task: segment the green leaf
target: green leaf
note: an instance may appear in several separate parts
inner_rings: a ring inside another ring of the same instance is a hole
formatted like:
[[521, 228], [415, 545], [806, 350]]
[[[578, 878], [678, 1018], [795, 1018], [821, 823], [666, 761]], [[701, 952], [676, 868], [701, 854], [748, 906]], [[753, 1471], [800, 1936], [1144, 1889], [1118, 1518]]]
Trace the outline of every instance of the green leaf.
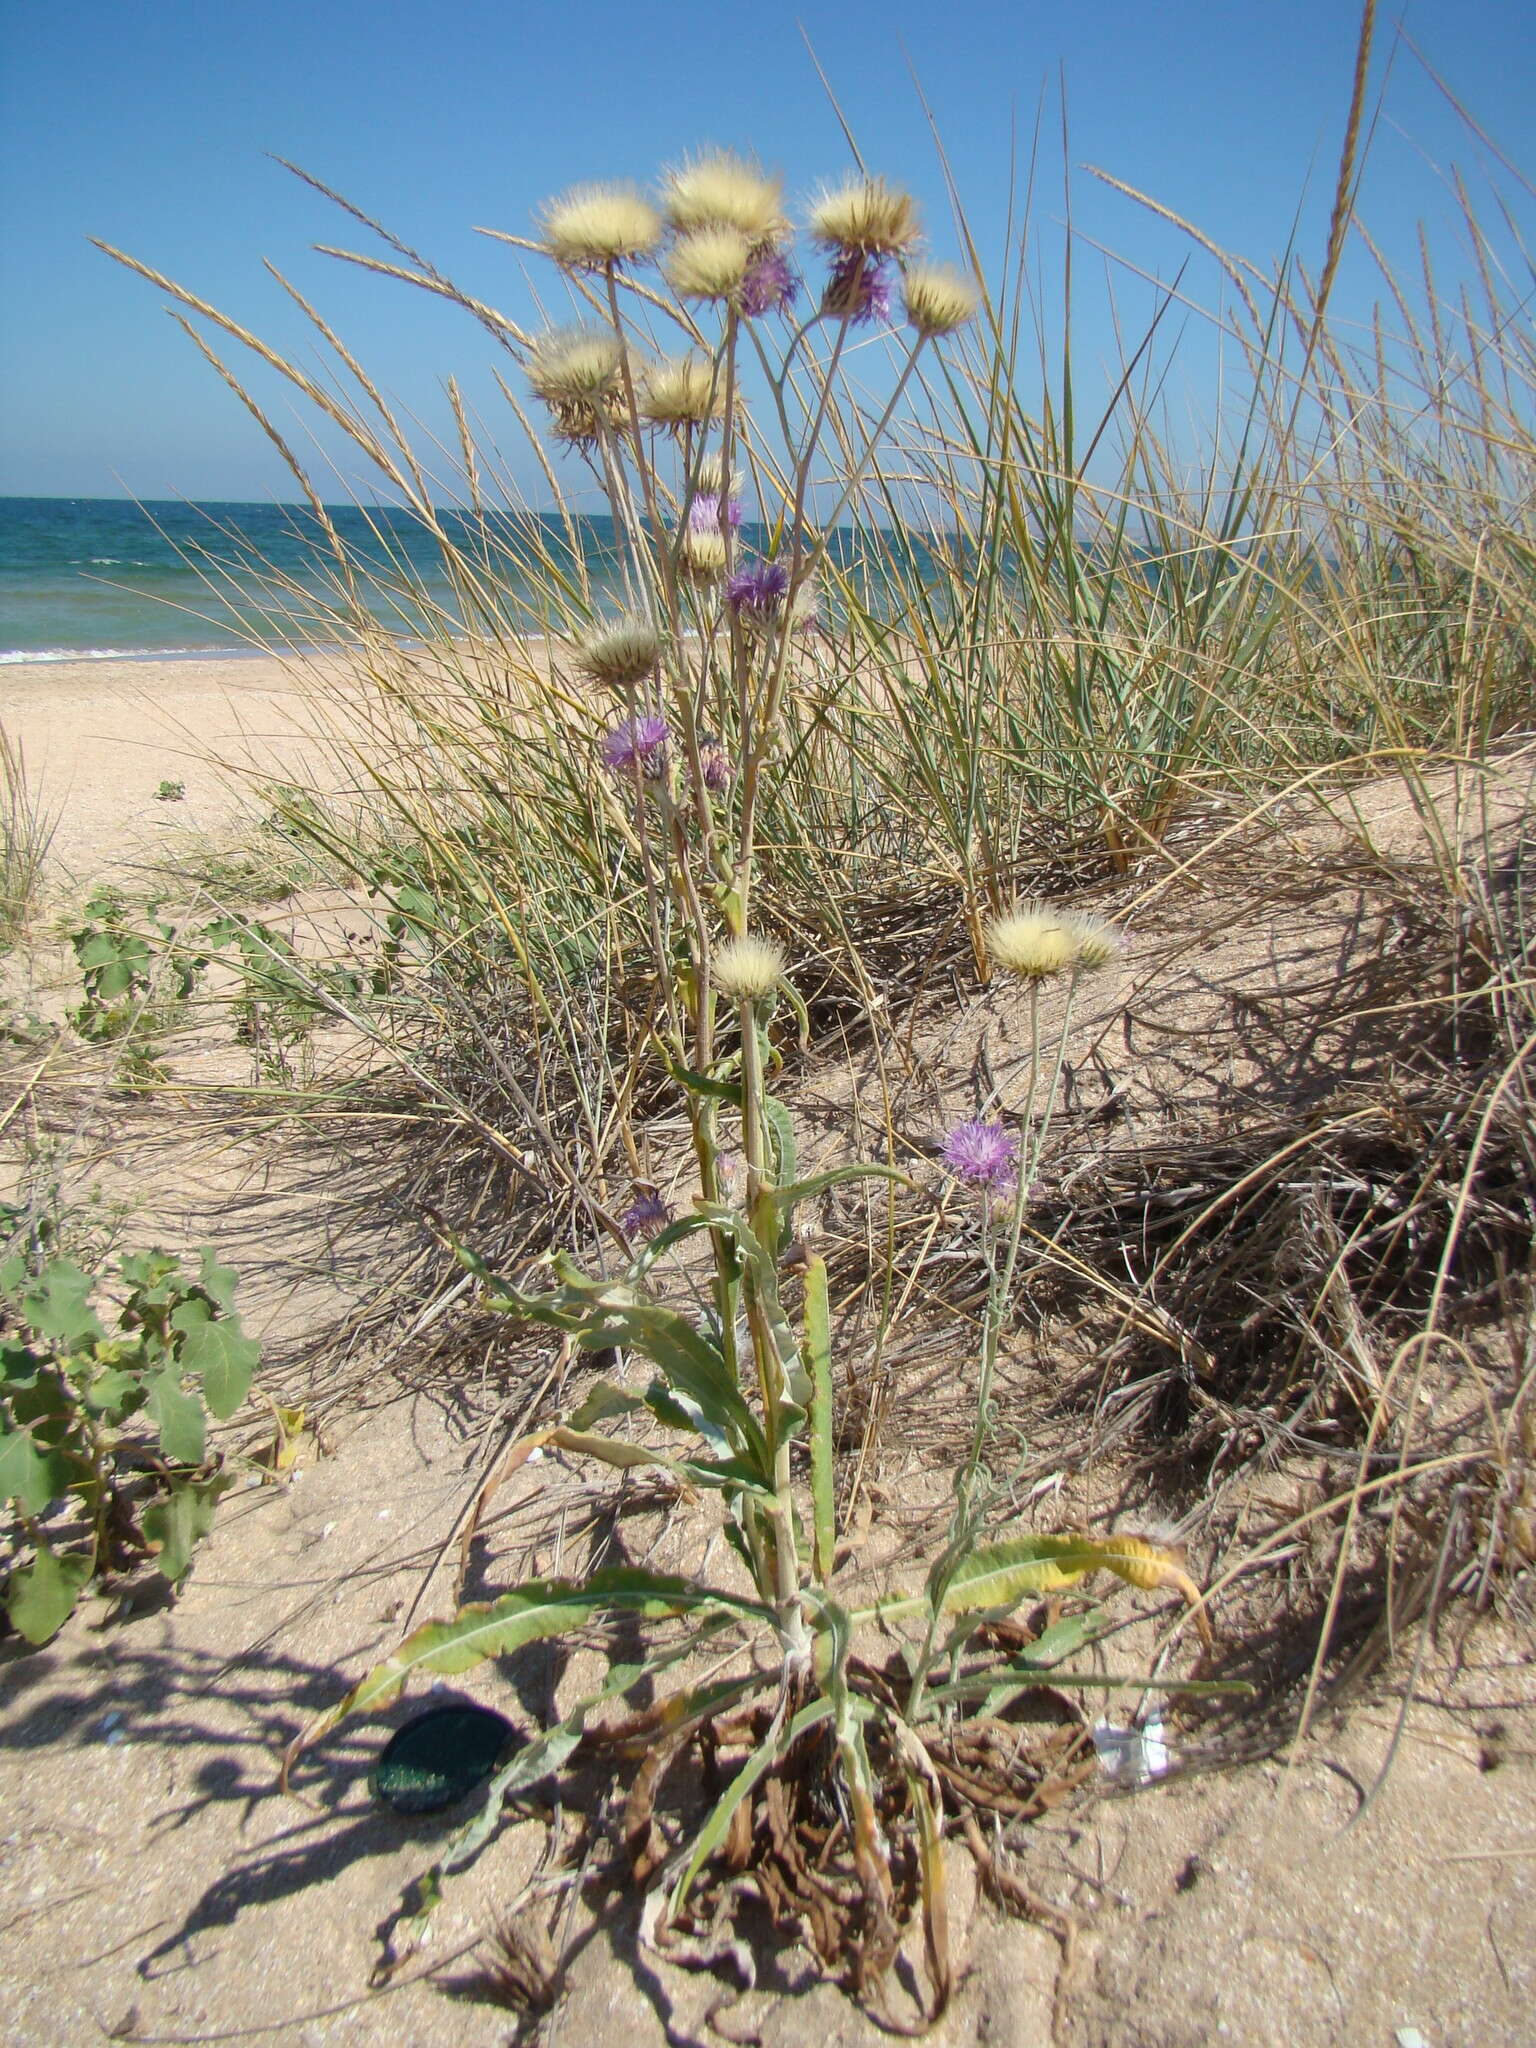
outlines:
[[813, 1563], [817, 1578], [825, 1585], [832, 1576], [835, 1541], [833, 1398], [827, 1269], [824, 1259], [818, 1256], [811, 1259], [805, 1275], [804, 1329], [806, 1358], [812, 1386], [809, 1441], [813, 1511]]
[[66, 1621], [93, 1572], [93, 1554], [75, 1552], [58, 1554], [44, 1546], [38, 1550], [33, 1564], [12, 1573], [7, 1592], [7, 1613], [12, 1624], [26, 1641], [36, 1646], [47, 1642]]
[[700, 1214], [735, 1239], [752, 1278], [756, 1300], [763, 1313], [775, 1347], [787, 1394], [780, 1404], [778, 1419], [780, 1441], [792, 1438], [802, 1423], [811, 1397], [811, 1381], [801, 1357], [799, 1345], [780, 1299], [776, 1265], [746, 1218], [733, 1208], [701, 1201], [697, 1205]]
[[796, 1169], [797, 1154], [792, 1120], [783, 1104], [766, 1094], [763, 1101], [764, 1120], [771, 1143], [773, 1155], [771, 1179], [780, 1184], [793, 1182]]
[[569, 1418], [569, 1426], [576, 1430], [585, 1430], [600, 1421], [633, 1413], [646, 1405], [645, 1396], [624, 1390], [606, 1379], [599, 1379], [589, 1389]]
[[612, 1567], [592, 1574], [585, 1580], [531, 1580], [491, 1602], [467, 1605], [452, 1621], [428, 1623], [414, 1632], [339, 1702], [309, 1726], [290, 1749], [289, 1762], [324, 1736], [350, 1713], [391, 1704], [411, 1675], [419, 1670], [446, 1676], [459, 1675], [488, 1658], [503, 1655], [527, 1643], [569, 1633], [612, 1611], [628, 1611], [644, 1619], [662, 1619], [687, 1613], [712, 1617], [730, 1613], [772, 1625], [772, 1610], [755, 1601], [702, 1586], [691, 1580], [630, 1567]]
[[40, 1448], [27, 1430], [8, 1430], [0, 1422], [0, 1499], [15, 1500], [24, 1514], [36, 1517], [67, 1489], [81, 1469], [61, 1451]]
[[31, 1328], [72, 1350], [101, 1339], [105, 1334], [89, 1302], [94, 1281], [76, 1265], [67, 1259], [52, 1259], [22, 1295], [21, 1308]]
[[238, 1277], [234, 1268], [219, 1265], [213, 1248], [203, 1247], [199, 1254], [200, 1267], [199, 1282], [203, 1290], [221, 1311], [230, 1316], [234, 1315], [233, 1301]]
[[183, 1336], [179, 1360], [180, 1369], [201, 1379], [208, 1410], [221, 1421], [234, 1414], [245, 1399], [261, 1355], [260, 1344], [243, 1336], [238, 1318], [228, 1315], [215, 1320], [205, 1302], [191, 1299], [176, 1309], [171, 1318], [172, 1327]]
[[157, 1554], [156, 1565], [160, 1573], [174, 1585], [187, 1574], [196, 1544], [212, 1527], [217, 1499], [233, 1482], [230, 1476], [221, 1474], [205, 1482], [178, 1484], [168, 1496], [146, 1507], [142, 1515], [143, 1534]]
[[85, 1405], [93, 1413], [119, 1423], [141, 1403], [144, 1387], [144, 1374], [108, 1364], [98, 1369], [85, 1384], [83, 1391]]
[[202, 1403], [182, 1390], [178, 1368], [170, 1365], [148, 1379], [147, 1411], [156, 1425], [163, 1454], [169, 1463], [197, 1467], [203, 1463], [205, 1452], [205, 1418]]

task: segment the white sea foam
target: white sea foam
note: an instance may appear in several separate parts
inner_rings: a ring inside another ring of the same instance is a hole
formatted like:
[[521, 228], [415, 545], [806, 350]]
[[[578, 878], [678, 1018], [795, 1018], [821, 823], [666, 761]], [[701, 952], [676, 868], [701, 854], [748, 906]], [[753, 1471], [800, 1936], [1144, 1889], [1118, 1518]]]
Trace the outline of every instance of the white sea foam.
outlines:
[[130, 661], [188, 659], [223, 659], [250, 656], [261, 651], [245, 645], [207, 648], [123, 648], [109, 647], [0, 650], [0, 665], [67, 663], [112, 660]]

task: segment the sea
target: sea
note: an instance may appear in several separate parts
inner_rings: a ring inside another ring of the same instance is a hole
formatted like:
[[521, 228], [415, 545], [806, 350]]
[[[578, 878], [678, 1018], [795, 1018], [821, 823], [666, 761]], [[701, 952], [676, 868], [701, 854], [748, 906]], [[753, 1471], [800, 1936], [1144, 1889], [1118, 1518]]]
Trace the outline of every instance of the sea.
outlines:
[[[278, 644], [294, 648], [345, 645], [348, 636], [330, 613], [336, 562], [322, 523], [308, 506], [254, 502], [204, 503], [0, 497], [0, 664], [247, 654]], [[463, 619], [433, 534], [413, 513], [342, 504], [326, 510], [353, 561], [367, 606], [406, 638], [427, 632], [426, 612], [454, 627]], [[527, 630], [528, 616], [519, 616], [516, 553], [527, 550], [527, 514], [521, 542], [511, 517], [446, 511], [439, 516], [457, 544], [479, 555], [492, 549], [510, 621]], [[579, 549], [601, 585], [613, 568], [611, 521], [595, 517], [574, 522], [575, 548], [562, 520], [537, 519], [539, 544], [568, 566]]]

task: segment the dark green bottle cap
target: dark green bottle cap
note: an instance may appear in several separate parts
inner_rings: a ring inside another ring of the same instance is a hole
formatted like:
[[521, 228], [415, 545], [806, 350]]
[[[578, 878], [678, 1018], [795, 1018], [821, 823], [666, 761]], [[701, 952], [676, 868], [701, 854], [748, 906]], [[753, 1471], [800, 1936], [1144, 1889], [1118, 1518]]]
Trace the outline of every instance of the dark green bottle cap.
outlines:
[[398, 1729], [383, 1749], [372, 1776], [373, 1795], [399, 1815], [419, 1815], [442, 1811], [460, 1802], [492, 1775], [502, 1760], [521, 1739], [513, 1725], [500, 1714], [479, 1706], [455, 1704], [428, 1709]]

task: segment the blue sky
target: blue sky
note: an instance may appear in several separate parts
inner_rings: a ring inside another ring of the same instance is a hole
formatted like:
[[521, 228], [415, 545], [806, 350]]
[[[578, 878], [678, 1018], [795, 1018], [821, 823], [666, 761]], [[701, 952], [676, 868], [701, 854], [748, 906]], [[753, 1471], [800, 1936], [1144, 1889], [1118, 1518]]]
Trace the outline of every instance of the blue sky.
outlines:
[[[515, 318], [532, 305], [517, 257], [472, 232], [478, 223], [524, 232], [537, 201], [585, 178], [636, 178], [710, 141], [751, 149], [802, 193], [846, 167], [848, 150], [796, 24], [802, 22], [871, 166], [912, 187], [922, 199], [935, 253], [957, 251], [914, 72], [927, 95], [983, 250], [1001, 252], [1010, 180], [1047, 94], [1041, 260], [1058, 262], [1062, 150], [1057, 84], [1065, 78], [1071, 164], [1097, 163], [1261, 263], [1283, 248], [1296, 221], [1314, 270], [1323, 245], [1359, 17], [1350, 0], [1103, 0], [1093, 7], [1000, 0], [920, 7], [911, 0], [739, 8], [661, 0], [644, 9], [603, 0], [257, 0], [0, 0], [0, 494], [222, 498], [293, 496], [261, 435], [163, 312], [163, 296], [89, 247], [90, 234], [123, 246], [286, 348], [310, 349], [301, 320], [262, 266], [269, 258], [316, 300], [393, 397], [434, 433], [446, 425], [441, 380], [454, 371], [477, 404], [491, 408], [490, 344], [468, 320], [420, 294], [313, 254], [317, 239], [364, 247], [363, 233], [267, 159], [267, 151], [297, 160]], [[1458, 254], [1445, 170], [1481, 156], [1412, 52], [1393, 48], [1397, 19], [1485, 127], [1518, 159], [1536, 89], [1536, 19], [1527, 0], [1422, 0], [1381, 20], [1373, 79], [1387, 84], [1361, 209], [1394, 261], [1411, 262], [1421, 213], [1453, 274]], [[1182, 236], [1081, 175], [1071, 195], [1083, 291], [1076, 338], [1087, 380], [1111, 365], [1115, 348], [1095, 243], [1166, 279], [1190, 253]], [[1213, 341], [1192, 327], [1173, 396], [1197, 412], [1216, 365]], [[1345, 270], [1341, 307], [1364, 311], [1369, 283], [1360, 261]], [[1119, 283], [1132, 324], [1149, 301], [1125, 271]], [[1202, 296], [1215, 288], [1198, 263], [1186, 282]], [[1529, 220], [1530, 197], [1504, 181]], [[1048, 269], [1041, 296], [1060, 299]]]

